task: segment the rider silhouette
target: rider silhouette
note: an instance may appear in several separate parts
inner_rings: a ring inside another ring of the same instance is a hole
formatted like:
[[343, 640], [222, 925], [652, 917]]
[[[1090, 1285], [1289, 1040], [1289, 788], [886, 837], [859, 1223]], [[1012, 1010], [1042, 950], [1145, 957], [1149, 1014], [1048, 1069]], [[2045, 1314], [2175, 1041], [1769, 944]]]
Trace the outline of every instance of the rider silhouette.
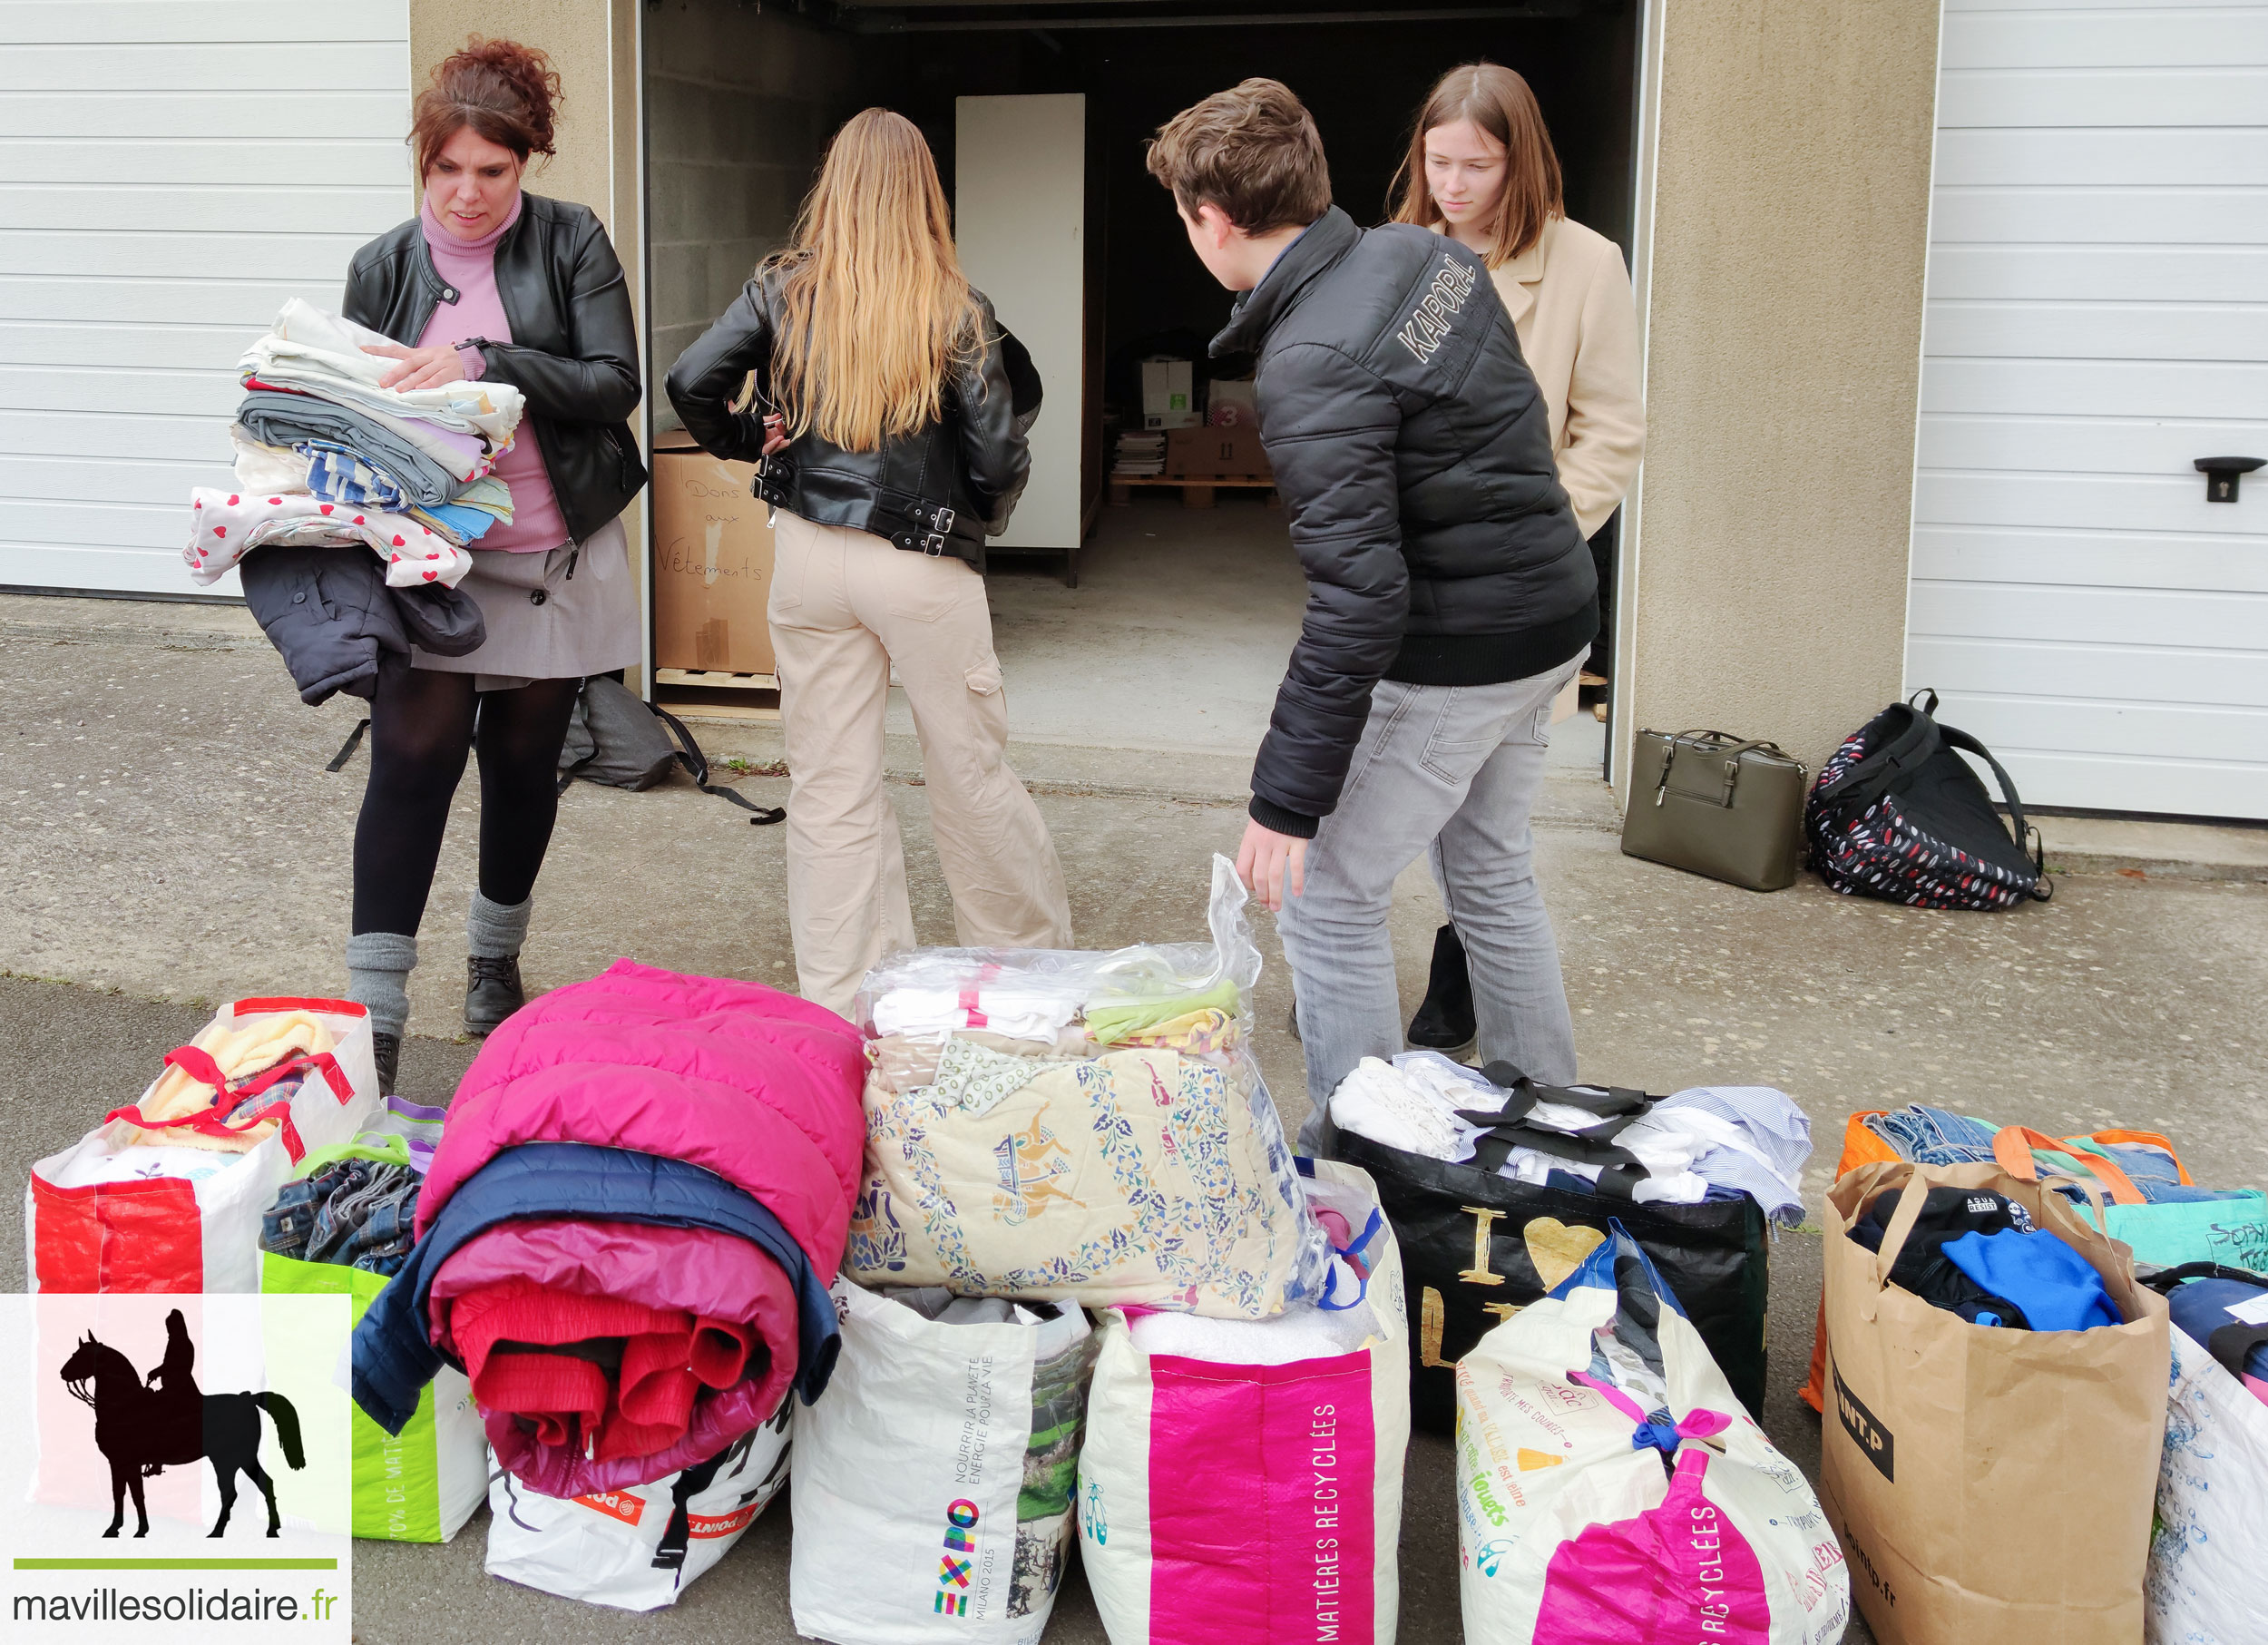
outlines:
[[161, 1364], [149, 1373], [146, 1381], [152, 1391], [148, 1406], [148, 1429], [152, 1444], [152, 1459], [144, 1464], [144, 1475], [156, 1475], [166, 1463], [192, 1463], [202, 1455], [203, 1397], [193, 1374], [195, 1353], [181, 1310], [175, 1308], [166, 1317], [167, 1344]]

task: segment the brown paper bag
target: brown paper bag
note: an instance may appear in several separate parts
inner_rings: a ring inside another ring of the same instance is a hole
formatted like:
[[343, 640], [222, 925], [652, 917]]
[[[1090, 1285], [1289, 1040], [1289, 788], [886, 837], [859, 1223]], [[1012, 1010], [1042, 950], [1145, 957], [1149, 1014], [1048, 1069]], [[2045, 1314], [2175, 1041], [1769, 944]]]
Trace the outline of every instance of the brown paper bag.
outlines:
[[[2050, 1186], [2020, 1180], [1992, 1165], [1939, 1167], [1892, 1161], [1860, 1166], [1830, 1191], [1823, 1302], [1829, 1356], [1821, 1499], [1849, 1557], [1853, 1597], [1882, 1645], [1980, 1645], [1980, 1641], [2036, 1640], [2061, 1645], [2137, 1645], [2144, 1636], [2143, 1591], [2170, 1375], [2167, 1304], [2134, 1282], [2130, 1248], [2110, 1239]], [[2073, 1332], [2038, 1333], [1973, 1325], [1884, 1281], [1916, 1219], [1929, 1187], [1989, 1189], [2019, 1202], [2094, 1265], [2126, 1324]], [[1879, 1255], [1845, 1237], [1876, 1191], [1907, 1185]]]

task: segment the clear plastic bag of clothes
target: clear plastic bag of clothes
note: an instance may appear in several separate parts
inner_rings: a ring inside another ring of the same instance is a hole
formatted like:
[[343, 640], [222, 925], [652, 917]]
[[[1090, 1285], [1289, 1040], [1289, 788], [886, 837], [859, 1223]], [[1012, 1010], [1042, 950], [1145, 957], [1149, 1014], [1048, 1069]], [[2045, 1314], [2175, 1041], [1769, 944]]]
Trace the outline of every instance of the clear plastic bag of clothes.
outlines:
[[1328, 1239], [1313, 1218], [1272, 1100], [1250, 1051], [1251, 993], [1261, 969], [1233, 865], [1215, 857], [1207, 944], [1142, 945], [1109, 953], [929, 949], [892, 955], [865, 979], [858, 1009], [870, 1038], [865, 1181], [853, 1217], [846, 1268], [865, 1286], [944, 1285], [956, 1293], [1157, 1307], [1224, 1317], [1265, 1318], [1317, 1293], [1329, 1266]]

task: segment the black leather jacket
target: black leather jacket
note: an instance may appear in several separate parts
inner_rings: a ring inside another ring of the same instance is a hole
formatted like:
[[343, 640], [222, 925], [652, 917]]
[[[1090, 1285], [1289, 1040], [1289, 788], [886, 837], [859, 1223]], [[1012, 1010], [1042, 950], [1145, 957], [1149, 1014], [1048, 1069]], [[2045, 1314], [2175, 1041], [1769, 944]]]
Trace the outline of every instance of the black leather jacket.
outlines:
[[[514, 340], [451, 339], [479, 342], [486, 380], [512, 384], [526, 397], [522, 437], [534, 438], [572, 538], [580, 543], [619, 515], [646, 483], [647, 473], [627, 420], [642, 396], [638, 348], [626, 279], [604, 229], [586, 206], [523, 193], [520, 218], [494, 248], [496, 286]], [[346, 318], [414, 348], [439, 303], [457, 299], [433, 263], [419, 219], [414, 218], [360, 249], [350, 264], [343, 312]]]
[[943, 419], [913, 435], [885, 439], [874, 452], [848, 452], [811, 432], [764, 460], [761, 409], [733, 412], [730, 404], [753, 369], [766, 402], [770, 400], [770, 355], [777, 327], [779, 273], [768, 267], [749, 281], [729, 309], [678, 360], [666, 377], [666, 391], [689, 435], [709, 453], [727, 460], [762, 461], [756, 494], [808, 521], [872, 532], [911, 552], [953, 554], [982, 571], [985, 538], [1004, 533], [1030, 474], [1028, 434], [1041, 404], [1041, 383], [1027, 351], [998, 323], [989, 302], [977, 293], [987, 344], [947, 387]]

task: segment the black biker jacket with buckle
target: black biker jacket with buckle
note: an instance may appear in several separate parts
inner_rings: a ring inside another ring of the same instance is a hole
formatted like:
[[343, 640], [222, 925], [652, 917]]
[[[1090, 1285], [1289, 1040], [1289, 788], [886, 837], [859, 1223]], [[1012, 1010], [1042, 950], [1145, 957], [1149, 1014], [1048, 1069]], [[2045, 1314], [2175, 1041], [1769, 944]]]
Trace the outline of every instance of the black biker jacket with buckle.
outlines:
[[[533, 437], [571, 536], [579, 544], [618, 516], [646, 484], [647, 473], [627, 420], [642, 396], [634, 320], [624, 275], [602, 224], [587, 206], [523, 193], [520, 218], [494, 248], [494, 281], [513, 340], [451, 339], [480, 346], [484, 380], [513, 384], [525, 396], [525, 412], [519, 438]], [[415, 348], [437, 306], [458, 296], [435, 268], [420, 220], [414, 218], [362, 248], [351, 260], [343, 309], [344, 317]]]
[[[943, 417], [912, 434], [885, 438], [874, 451], [850, 452], [808, 431], [770, 458], [763, 458], [762, 409], [773, 401], [770, 367], [779, 308], [779, 272], [768, 266], [750, 280], [728, 311], [682, 355], [668, 374], [665, 390], [689, 436], [714, 456], [760, 463], [755, 494], [810, 522], [866, 531], [910, 552], [955, 555], [982, 571], [985, 539], [1004, 533], [1030, 472], [1029, 431], [1041, 406], [1041, 383], [1028, 353], [998, 322], [988, 300], [976, 294], [986, 342], [946, 386]], [[751, 371], [757, 374], [758, 403], [743, 411], [732, 407]]]

